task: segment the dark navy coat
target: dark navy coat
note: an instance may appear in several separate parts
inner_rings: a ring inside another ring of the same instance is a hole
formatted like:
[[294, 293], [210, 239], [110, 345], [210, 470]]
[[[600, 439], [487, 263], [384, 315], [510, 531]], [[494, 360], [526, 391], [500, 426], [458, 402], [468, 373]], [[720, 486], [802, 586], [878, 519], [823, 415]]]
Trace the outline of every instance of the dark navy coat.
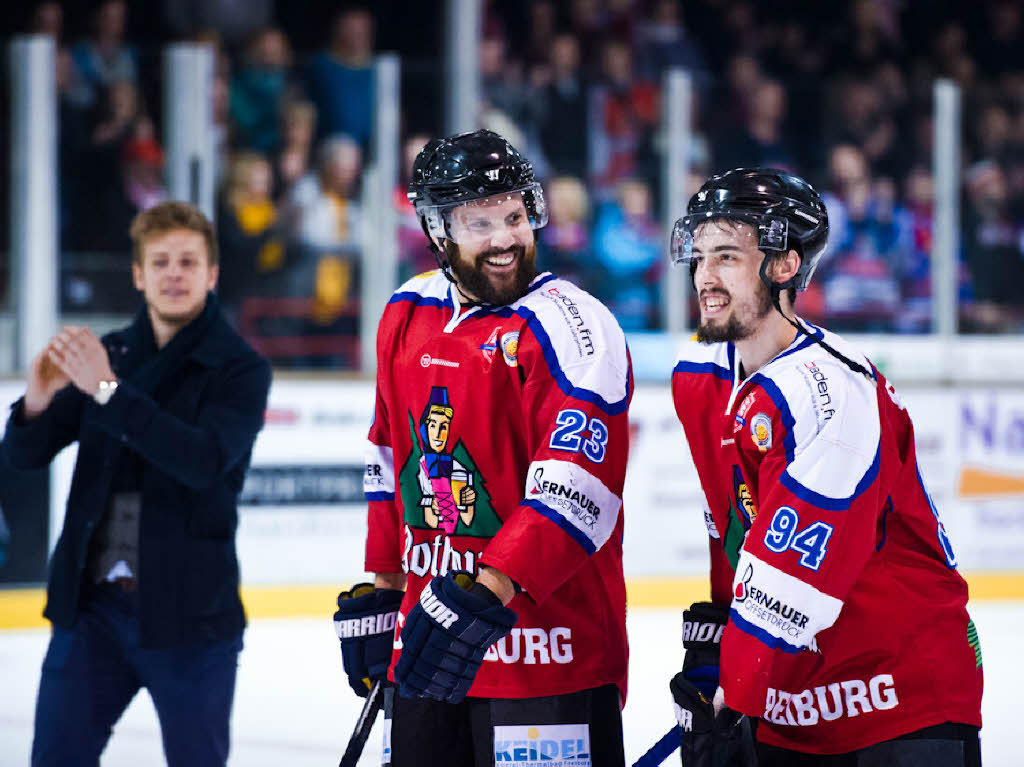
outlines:
[[67, 629], [77, 620], [89, 544], [106, 510], [112, 481], [127, 448], [137, 453], [142, 497], [137, 571], [141, 640], [144, 647], [168, 647], [205, 639], [226, 639], [240, 634], [246, 622], [239, 594], [239, 571], [236, 553], [237, 501], [250, 460], [254, 441], [263, 423], [271, 376], [269, 364], [229, 326], [212, 293], [202, 314], [156, 353], [145, 308], [130, 326], [102, 338], [120, 385], [104, 407], [71, 385], [57, 394], [47, 411], [26, 423], [20, 400], [13, 406], [2, 444], [7, 459], [15, 468], [43, 468], [64, 447], [77, 439], [79, 446], [63, 528], [51, 561], [45, 617]]

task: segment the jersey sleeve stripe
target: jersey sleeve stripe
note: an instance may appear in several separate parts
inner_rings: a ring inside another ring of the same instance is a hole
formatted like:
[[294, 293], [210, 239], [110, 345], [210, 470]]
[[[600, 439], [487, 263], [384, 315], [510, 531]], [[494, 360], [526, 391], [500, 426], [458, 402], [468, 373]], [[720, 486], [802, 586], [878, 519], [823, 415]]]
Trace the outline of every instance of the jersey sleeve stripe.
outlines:
[[712, 362], [697, 363], [687, 360], [680, 360], [673, 370], [673, 374], [677, 373], [700, 374], [711, 374], [723, 380], [732, 382], [733, 376], [731, 371], [724, 367]]
[[525, 500], [521, 504], [536, 511], [556, 524], [575, 540], [586, 552], [588, 556], [593, 554], [597, 549], [594, 543], [585, 533], [570, 522], [559, 512], [537, 501]]
[[384, 501], [393, 501], [395, 497], [395, 492], [368, 492], [364, 494], [367, 502]]
[[732, 608], [730, 612], [730, 623], [745, 633], [772, 649], [778, 649], [786, 653], [795, 654], [801, 652], [804, 648], [789, 643], [757, 626], [743, 618], [736, 609]]
[[[789, 468], [783, 473], [780, 480], [785, 488], [802, 500], [825, 510], [844, 511], [848, 509], [854, 500], [872, 484], [877, 476], [880, 468], [880, 440], [876, 446], [874, 458], [857, 484], [851, 495], [845, 497], [835, 498], [821, 494], [805, 486], [794, 477]], [[767, 393], [779, 411], [782, 422], [786, 430], [784, 441], [787, 465], [791, 467], [795, 459], [795, 440], [796, 424], [787, 400], [775, 382], [758, 373], [751, 379]]]
[[856, 498], [872, 484], [877, 476], [880, 469], [880, 445], [871, 464], [851, 495], [845, 498], [831, 498], [818, 493], [804, 486], [791, 476], [788, 470], [781, 476], [781, 482], [783, 486], [800, 499], [821, 509], [832, 511], [844, 511], [848, 509]]

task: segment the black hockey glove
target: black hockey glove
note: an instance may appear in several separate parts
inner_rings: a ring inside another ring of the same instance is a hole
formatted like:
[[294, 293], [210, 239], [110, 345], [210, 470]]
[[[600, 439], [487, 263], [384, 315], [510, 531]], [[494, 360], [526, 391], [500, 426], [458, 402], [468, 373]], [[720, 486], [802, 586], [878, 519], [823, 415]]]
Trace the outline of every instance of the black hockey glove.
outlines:
[[690, 682], [685, 678], [685, 672], [679, 672], [670, 682], [676, 717], [681, 729], [681, 759], [684, 767], [757, 767], [756, 754], [750, 720], [745, 716], [724, 706], [715, 716], [712, 698], [706, 697]]
[[338, 609], [334, 616], [335, 628], [340, 641], [344, 668], [352, 688], [360, 697], [366, 697], [373, 681], [385, 678], [392, 654], [395, 626], [404, 591], [392, 589], [376, 589], [371, 583], [361, 583], [339, 594], [337, 601]]
[[457, 571], [433, 579], [423, 590], [418, 603], [410, 610], [401, 633], [402, 651], [393, 671], [403, 697], [424, 697], [455, 704], [464, 699], [482, 662], [483, 655], [491, 645], [509, 633], [517, 619], [516, 613], [502, 605], [500, 601], [490, 590], [476, 582], [469, 572]]
[[729, 616], [729, 607], [708, 602], [696, 602], [683, 612], [683, 630], [682, 635], [685, 652], [682, 675], [690, 683], [708, 700], [712, 700], [719, 683], [720, 642]]

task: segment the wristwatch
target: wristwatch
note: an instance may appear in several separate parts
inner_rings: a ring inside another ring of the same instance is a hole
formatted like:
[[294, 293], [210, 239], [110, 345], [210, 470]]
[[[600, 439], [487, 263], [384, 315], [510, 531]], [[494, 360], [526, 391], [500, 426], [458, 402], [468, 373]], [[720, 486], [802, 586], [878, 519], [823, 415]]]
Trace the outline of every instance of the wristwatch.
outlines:
[[106, 404], [114, 394], [118, 386], [118, 382], [115, 378], [114, 380], [104, 380], [99, 382], [99, 387], [93, 398], [98, 404], [102, 406]]

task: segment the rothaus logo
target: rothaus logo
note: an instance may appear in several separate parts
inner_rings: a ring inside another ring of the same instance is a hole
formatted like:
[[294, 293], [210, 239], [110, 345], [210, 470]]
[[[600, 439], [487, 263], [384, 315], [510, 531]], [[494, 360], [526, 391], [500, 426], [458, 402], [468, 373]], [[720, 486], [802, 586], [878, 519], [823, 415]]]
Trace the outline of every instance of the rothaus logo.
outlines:
[[749, 563], [744, 572], [743, 579], [735, 588], [733, 604], [746, 614], [747, 619], [755, 619], [761, 623], [776, 627], [793, 637], [799, 637], [807, 625], [809, 618], [798, 610], [756, 585], [752, 585], [753, 569]]
[[335, 621], [335, 627], [339, 638], [351, 638], [389, 633], [393, 633], [398, 615], [397, 610], [388, 613]]
[[595, 348], [592, 338], [592, 332], [586, 325], [578, 304], [555, 287], [551, 287], [545, 292], [548, 296], [559, 304], [568, 322], [574, 333], [581, 357], [595, 355]]
[[432, 576], [445, 575], [452, 570], [465, 570], [476, 574], [475, 564], [481, 552], [465, 551], [454, 548], [450, 537], [440, 533], [436, 534], [431, 542], [413, 543], [414, 539], [412, 529], [406, 524], [405, 531], [405, 544], [402, 563], [404, 572], [412, 573], [424, 578], [428, 573]]
[[600, 515], [600, 507], [584, 493], [576, 489], [556, 481], [543, 480], [544, 469], [540, 467], [534, 471], [534, 484], [530, 491], [530, 495], [545, 495], [545, 504], [556, 505], [567, 510], [589, 527], [593, 527]]
[[844, 717], [851, 718], [877, 710], [890, 710], [900, 705], [892, 674], [879, 674], [865, 682], [859, 679], [835, 682], [794, 693], [768, 688], [766, 695], [764, 719], [778, 725], [799, 726], [813, 726], [823, 721], [828, 722]]
[[431, 585], [428, 583], [421, 593], [419, 598], [419, 602], [428, 616], [445, 629], [450, 629], [454, 623], [458, 620], [458, 615], [437, 598]]

